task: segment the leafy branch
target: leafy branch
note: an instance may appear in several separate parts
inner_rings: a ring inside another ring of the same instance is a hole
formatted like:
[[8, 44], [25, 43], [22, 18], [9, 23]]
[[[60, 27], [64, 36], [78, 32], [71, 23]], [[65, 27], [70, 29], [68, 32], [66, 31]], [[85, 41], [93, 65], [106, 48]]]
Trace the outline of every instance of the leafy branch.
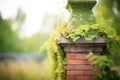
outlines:
[[104, 55], [101, 56], [95, 55], [91, 52], [90, 52], [87, 57], [89, 58], [89, 60], [94, 67], [96, 69], [100, 69], [102, 70], [98, 72], [98, 71], [93, 75], [93, 79], [95, 80], [99, 79], [104, 80], [119, 80], [120, 78], [117, 71], [116, 70], [112, 70], [111, 68], [112, 62], [113, 64], [112, 58], [111, 60], [108, 56]]

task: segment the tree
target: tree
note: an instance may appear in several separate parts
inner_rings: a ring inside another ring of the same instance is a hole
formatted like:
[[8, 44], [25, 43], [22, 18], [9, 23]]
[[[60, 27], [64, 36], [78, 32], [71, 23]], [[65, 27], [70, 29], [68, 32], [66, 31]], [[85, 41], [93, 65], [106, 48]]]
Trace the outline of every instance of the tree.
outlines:
[[6, 20], [1, 18], [3, 17], [0, 16], [0, 52], [19, 52], [20, 50], [20, 46], [17, 44], [19, 39], [17, 36], [16, 32], [12, 31], [11, 26], [12, 23], [10, 19]]
[[24, 47], [23, 51], [26, 52], [38, 52], [40, 48], [41, 45], [47, 40], [48, 36], [48, 34], [36, 33], [38, 34], [33, 35], [31, 38], [25, 39], [24, 43], [23, 47], [24, 45]]

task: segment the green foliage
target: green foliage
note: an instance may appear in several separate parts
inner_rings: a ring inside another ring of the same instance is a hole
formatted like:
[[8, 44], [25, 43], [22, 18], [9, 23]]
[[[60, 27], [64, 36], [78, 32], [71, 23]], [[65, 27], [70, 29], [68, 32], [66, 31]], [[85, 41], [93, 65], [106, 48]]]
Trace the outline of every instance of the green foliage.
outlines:
[[98, 23], [104, 23], [108, 24], [108, 23], [112, 25], [116, 30], [118, 35], [120, 35], [120, 23], [119, 25], [120, 19], [120, 14], [119, 16], [120, 12], [119, 13], [120, 9], [120, 1], [118, 0], [97, 0], [97, 4], [95, 5], [93, 9], [96, 19]]
[[35, 34], [31, 37], [26, 39], [25, 38], [23, 43], [25, 44], [22, 44], [23, 48], [22, 51], [27, 52], [34, 52], [32, 53], [37, 52], [38, 52], [40, 48], [40, 47], [48, 38], [48, 34], [36, 33], [38, 34]]
[[[79, 38], [83, 38], [87, 40], [93, 40], [101, 36], [106, 37], [107, 45], [107, 49], [111, 48], [110, 40], [111, 41], [115, 41], [119, 43], [119, 41], [120, 37], [116, 35], [115, 29], [107, 25], [103, 24], [95, 24], [91, 25], [85, 24], [87, 25], [82, 25], [75, 29], [74, 27], [74, 29], [70, 29], [66, 27], [66, 28], [61, 27], [57, 27], [55, 31], [52, 34], [46, 44], [47, 44], [48, 48], [48, 53], [51, 57], [53, 61], [52, 62], [53, 69], [52, 69], [54, 74], [52, 75], [54, 75], [54, 79], [60, 80], [64, 80], [65, 78], [65, 67], [64, 69], [65, 63], [65, 54], [62, 50], [58, 42], [59, 42], [61, 36], [65, 36], [63, 37], [67, 38], [73, 42], [77, 40]], [[101, 78], [101, 77], [104, 78], [109, 75], [109, 76], [114, 77], [110, 75], [112, 74], [107, 73], [108, 71], [111, 72], [112, 72], [111, 68], [110, 70], [111, 62], [108, 58], [107, 56], [102, 56], [100, 57], [96, 56], [92, 56], [92, 60], [91, 58], [92, 64], [93, 64], [97, 67], [103, 68], [101, 73], [96, 73], [97, 76]], [[106, 66], [108, 70], [106, 71]], [[110, 52], [108, 51], [110, 50], [106, 51], [106, 52]], [[110, 53], [105, 53], [108, 54]]]
[[[46, 44], [48, 51], [49, 56], [52, 58], [52, 66], [53, 78], [59, 80], [64, 80], [65, 78], [65, 67], [64, 69], [65, 63], [65, 54], [63, 50], [62, 52], [62, 50], [58, 42], [59, 42], [61, 36], [65, 36], [64, 37], [69, 39], [74, 42], [75, 41], [79, 38], [83, 38], [87, 40], [92, 40], [101, 36], [106, 37], [106, 41], [109, 40], [111, 41], [112, 40], [118, 41], [119, 43], [119, 38], [120, 37], [116, 36], [115, 30], [111, 27], [107, 25], [103, 24], [95, 24], [91, 25], [85, 24], [87, 25], [82, 25], [75, 29], [70, 29], [66, 27], [66, 28], [61, 27], [57, 27], [55, 31], [52, 34]], [[97, 62], [92, 62], [92, 64], [96, 64], [96, 67], [101, 67], [103, 68], [107, 66], [107, 67], [110, 66], [110, 60], [107, 60], [109, 59], [105, 56], [101, 56], [100, 58], [97, 56], [95, 56], [91, 58], [96, 59], [97, 59]], [[110, 43], [106, 44], [109, 46]], [[107, 63], [107, 64], [105, 63], [106, 61]], [[104, 74], [105, 73], [100, 73], [103, 74]], [[101, 75], [103, 76], [105, 75]]]
[[[20, 25], [19, 28], [15, 31], [12, 30], [12, 20], [7, 19], [9, 20], [2, 19], [1, 15], [0, 17], [0, 52], [3, 53], [7, 52], [12, 53], [14, 52], [19, 53], [24, 52], [28, 53], [31, 52], [29, 53], [39, 52], [39, 49], [41, 45], [45, 42], [48, 37], [48, 34], [44, 34], [40, 33], [35, 34], [31, 37], [30, 38], [20, 39], [18, 35], [19, 32], [18, 32], [21, 27]], [[16, 18], [16, 21], [18, 21], [18, 23], [22, 23], [23, 19], [23, 17], [25, 17], [24, 13], [20, 12], [22, 11], [20, 9]], [[44, 56], [46, 56], [46, 52], [45, 51], [40, 53], [45, 53]]]
[[65, 54], [60, 46], [58, 46], [57, 49], [58, 53], [57, 51], [57, 60], [58, 64], [57, 62], [57, 68], [56, 72], [58, 76], [57, 80], [65, 80], [65, 67], [64, 69], [65, 65], [64, 67], [65, 63], [66, 65]]
[[[94, 56], [94, 54], [91, 58], [91, 61], [93, 65], [95, 65], [96, 68], [98, 68], [98, 67], [102, 69], [101, 72], [96, 73], [94, 77], [95, 79], [98, 78], [102, 78], [102, 80], [114, 80], [118, 79], [116, 71], [111, 70], [111, 65], [112, 61], [110, 60], [110, 56], [107, 54], [114, 54], [114, 52], [120, 52], [120, 47], [117, 48], [119, 49], [113, 52], [112, 49], [116, 49], [112, 47], [116, 47], [114, 46], [118, 47], [113, 43], [115, 42], [120, 44], [120, 36], [118, 35], [117, 34], [115, 29], [110, 23], [112, 22], [110, 18], [109, 23], [99, 22], [95, 23], [94, 20], [89, 20], [88, 18], [89, 12], [91, 15], [91, 12], [87, 11], [91, 9], [85, 8], [84, 9], [84, 5], [80, 3], [77, 4], [73, 2], [70, 2], [71, 6], [73, 9], [73, 14], [72, 19], [75, 18], [75, 22], [74, 20], [72, 24], [73, 28], [72, 29], [68, 28], [69, 26], [68, 27], [68, 23], [70, 20], [67, 23], [67, 24], [61, 24], [58, 22], [59, 23], [57, 27], [53, 32], [48, 40], [45, 44], [44, 46], [46, 49], [46, 45], [47, 47], [48, 53], [52, 60], [51, 63], [52, 65], [53, 79], [58, 80], [65, 80], [65, 67], [64, 69], [65, 63], [65, 54], [63, 50], [62, 52], [61, 46], [60, 48], [59, 41], [61, 36], [66, 38], [73, 42], [80, 38], [84, 38], [86, 40], [93, 40], [100, 37], [101, 36], [106, 38], [107, 47], [106, 56], [105, 55], [100, 57], [98, 56]], [[81, 8], [81, 12], [84, 18], [84, 20], [82, 21], [78, 20], [80, 19], [79, 9]], [[91, 5], [88, 4], [89, 8], [93, 8], [90, 6], [93, 6], [93, 3], [89, 4]], [[79, 6], [80, 4], [80, 8]], [[110, 73], [112, 74], [109, 74]]]
[[115, 29], [107, 25], [103, 24], [95, 24], [91, 25], [85, 24], [86, 25], [82, 25], [75, 29], [70, 30], [72, 29], [67, 29], [67, 28], [63, 31], [65, 31], [64, 34], [63, 33], [61, 30], [62, 33], [60, 34], [64, 35], [67, 39], [68, 38], [72, 39], [72, 41], [75, 41], [79, 38], [83, 38], [87, 40], [91, 40], [97, 38], [101, 36], [106, 36], [108, 38], [112, 38], [113, 39], [115, 37], [120, 38], [117, 36], [116, 35]]
[[[55, 52], [55, 50], [57, 46], [56, 45], [56, 41], [54, 41], [54, 38], [50, 38], [47, 42], [45, 48], [47, 46], [48, 55], [50, 58], [50, 65], [51, 63], [50, 67], [51, 65], [52, 78], [55, 79], [56, 79], [57, 75], [56, 71], [57, 65], [57, 58]], [[48, 42], [49, 42], [49, 43], [48, 44]]]
[[100, 69], [102, 70], [100, 72], [96, 72], [93, 76], [93, 79], [96, 80], [100, 78], [102, 80], [119, 80], [120, 78], [120, 76], [119, 76], [117, 71], [116, 70], [112, 70], [111, 68], [112, 62], [113, 64], [112, 58], [111, 60], [108, 56], [104, 55], [100, 56], [94, 55], [91, 51], [88, 56], [89, 59], [92, 65], [94, 65], [95, 69], [101, 68]]
[[58, 41], [60, 37], [60, 34], [56, 32], [61, 30], [60, 29], [60, 28], [57, 27], [57, 28], [52, 34], [48, 40], [46, 42], [41, 48], [42, 49], [40, 50], [45, 49], [47, 48], [49, 59], [50, 57], [50, 61], [51, 65], [49, 66], [53, 66], [51, 68], [52, 76], [53, 74], [52, 78], [56, 80], [65, 80], [65, 67], [64, 67], [66, 63], [65, 56], [65, 54], [61, 48], [61, 47], [62, 46], [58, 45]]
[[12, 22], [11, 24], [11, 20], [5, 20], [1, 18], [0, 23], [0, 52], [20, 52], [21, 48], [19, 45], [20, 43], [19, 44], [19, 39], [16, 32], [14, 31], [12, 31], [11, 26]]

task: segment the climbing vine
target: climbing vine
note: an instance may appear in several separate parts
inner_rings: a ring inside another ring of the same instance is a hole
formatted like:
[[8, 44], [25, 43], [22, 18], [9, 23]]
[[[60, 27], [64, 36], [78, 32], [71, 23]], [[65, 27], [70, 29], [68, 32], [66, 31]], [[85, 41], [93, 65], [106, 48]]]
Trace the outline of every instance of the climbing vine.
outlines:
[[[59, 44], [59, 41], [61, 37], [64, 37], [68, 39], [73, 42], [80, 38], [84, 38], [86, 40], [92, 40], [100, 37], [101, 36], [106, 38], [107, 46], [107, 50], [109, 50], [111, 43], [110, 45], [110, 41], [115, 41], [119, 43], [120, 43], [120, 36], [116, 35], [115, 29], [112, 27], [105, 24], [96, 24], [90, 25], [86, 24], [84, 25], [77, 27], [79, 28], [74, 29], [70, 29], [66, 27], [57, 27], [53, 33], [51, 35], [48, 41], [47, 42], [47, 47], [48, 53], [52, 60], [51, 62], [52, 66], [52, 70], [53, 78], [56, 80], [65, 80], [65, 64], [66, 66], [65, 54], [63, 50]], [[109, 71], [111, 71], [110, 68], [111, 70], [110, 56], [107, 55], [110, 54], [109, 51], [105, 51], [107, 52], [105, 56], [97, 57], [99, 56], [93, 56], [96, 58], [91, 57], [90, 60], [91, 61], [93, 65], [102, 69], [102, 71], [103, 72], [94, 74], [98, 76], [94, 76], [96, 79], [96, 77], [105, 78], [105, 76], [109, 76], [108, 75], [107, 71], [105, 71], [105, 67], [108, 67], [109, 69]], [[104, 79], [101, 80], [105, 80], [110, 78], [111, 77]], [[94, 62], [94, 60], [95, 58], [97, 62]]]
[[[47, 48], [48, 54], [51, 59], [51, 66], [52, 76], [54, 80], [65, 80], [65, 70], [66, 60], [65, 58], [66, 56], [63, 50], [59, 44], [59, 41], [61, 37], [65, 37], [66, 38], [72, 42], [73, 42], [80, 38], [84, 38], [86, 40], [93, 40], [98, 38], [101, 37], [101, 36], [106, 38], [107, 50], [106, 48], [105, 55], [101, 56], [97, 56], [92, 54], [92, 51], [88, 56], [89, 60], [90, 60], [92, 65], [93, 65], [97, 68], [101, 68], [101, 72], [97, 72], [93, 77], [93, 79], [101, 78], [103, 80], [113, 80], [119, 78], [116, 76], [115, 78], [116, 72], [117, 71], [112, 71], [111, 68], [112, 61], [110, 55], [111, 54], [113, 54], [111, 50], [113, 44], [110, 42], [114, 42], [113, 41], [119, 44], [120, 44], [120, 36], [116, 34], [115, 28], [110, 25], [105, 23], [86, 24], [82, 25], [76, 27], [72, 29], [73, 28], [68, 28], [67, 26], [72, 16], [72, 10], [70, 4], [68, 7], [68, 11], [69, 10], [71, 15], [70, 16], [66, 22], [63, 22], [60, 17], [59, 21], [58, 19], [58, 24], [56, 28], [51, 34], [49, 38], [43, 46], [42, 48]], [[109, 73], [113, 73], [111, 74], [109, 76]], [[107, 71], [106, 69], [107, 67]]]
[[94, 55], [91, 51], [88, 56], [89, 59], [91, 63], [94, 67], [94, 69], [97, 69], [95, 70], [100, 69], [100, 71], [96, 72], [93, 76], [93, 80], [99, 80], [97, 79], [106, 80], [120, 80], [120, 76], [119, 76], [117, 71], [116, 70], [112, 70], [111, 66], [113, 62], [112, 59], [105, 55], [100, 55], [102, 56]]

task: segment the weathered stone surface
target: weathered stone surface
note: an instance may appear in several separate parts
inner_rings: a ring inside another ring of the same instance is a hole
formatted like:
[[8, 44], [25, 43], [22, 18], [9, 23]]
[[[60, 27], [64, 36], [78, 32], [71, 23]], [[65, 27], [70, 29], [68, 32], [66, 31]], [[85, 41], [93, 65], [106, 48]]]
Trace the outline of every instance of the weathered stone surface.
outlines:
[[89, 52], [93, 51], [91, 52], [96, 52], [101, 53], [105, 47], [105, 38], [101, 37], [97, 39], [91, 40], [85, 40], [81, 38], [76, 41], [72, 43], [67, 39], [66, 39], [63, 37], [62, 37], [59, 43], [60, 43], [60, 44], [63, 48], [65, 52], [79, 52], [84, 53]]
[[[105, 38], [103, 37], [99, 37], [98, 39], [90, 40], [86, 40], [82, 38], [80, 38], [73, 43], [105, 43]], [[65, 43], [70, 43], [69, 39], [67, 39], [63, 37], [62, 36], [59, 42], [60, 43], [65, 44], [63, 43], [67, 44]]]

